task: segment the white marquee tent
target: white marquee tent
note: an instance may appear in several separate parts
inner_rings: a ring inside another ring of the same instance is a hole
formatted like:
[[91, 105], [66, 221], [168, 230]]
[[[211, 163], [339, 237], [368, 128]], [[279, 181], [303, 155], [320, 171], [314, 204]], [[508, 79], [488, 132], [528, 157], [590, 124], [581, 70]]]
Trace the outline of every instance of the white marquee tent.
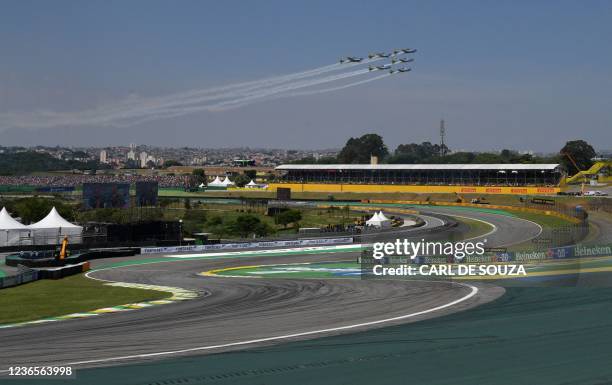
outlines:
[[366, 226], [378, 227], [382, 228], [387, 227], [391, 227], [391, 220], [384, 215], [382, 211], [379, 212], [375, 212], [373, 216], [368, 220], [366, 222]]
[[57, 211], [54, 206], [47, 216], [38, 222], [37, 222], [26, 227], [33, 232], [32, 236], [35, 244], [59, 244], [64, 237], [68, 237], [69, 243], [80, 243], [82, 240], [82, 227], [71, 223], [64, 219]]
[[252, 180], [247, 184], [244, 186], [247, 188], [260, 188], [260, 185], [259, 185]]
[[228, 186], [236, 184], [230, 180], [229, 177], [226, 176], [224, 180], [222, 182], [223, 186]]
[[19, 244], [21, 237], [27, 237], [30, 230], [24, 225], [11, 217], [7, 210], [3, 207], [0, 211], [0, 246], [7, 246]]
[[217, 176], [212, 182], [208, 183], [208, 186], [213, 187], [219, 187], [223, 186], [223, 184], [219, 177]]

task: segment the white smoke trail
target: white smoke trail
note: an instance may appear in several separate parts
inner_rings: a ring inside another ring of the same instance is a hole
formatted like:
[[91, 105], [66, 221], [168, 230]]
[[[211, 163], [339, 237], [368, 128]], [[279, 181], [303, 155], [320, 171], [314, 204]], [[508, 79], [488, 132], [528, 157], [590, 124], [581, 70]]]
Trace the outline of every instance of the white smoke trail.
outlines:
[[292, 97], [314, 95], [324, 93], [337, 91], [348, 88], [364, 84], [371, 82], [391, 76], [390, 72], [385, 74], [373, 77], [363, 80], [350, 83], [345, 85], [320, 89], [315, 90], [307, 91], [294, 92], [282, 95], [279, 95], [279, 97]]
[[[311, 70], [253, 81], [201, 90], [195, 90], [173, 95], [162, 97], [154, 101], [167, 103], [159, 106], [159, 108], [172, 107], [176, 102], [188, 104], [195, 104], [211, 100], [234, 97], [259, 88], [272, 86], [296, 80], [320, 75], [329, 72], [348, 69], [352, 67], [363, 65], [381, 60], [384, 58], [373, 58], [371, 59], [365, 59], [361, 62], [355, 63], [336, 63]], [[208, 95], [201, 98], [202, 95]]]
[[315, 79], [298, 83], [291, 83], [277, 87], [266, 89], [248, 96], [218, 103], [210, 107], [210, 110], [215, 111], [220, 111], [226, 109], [227, 106], [238, 105], [242, 106], [248, 104], [249, 101], [254, 101], [272, 95], [296, 89], [315, 86], [318, 85], [369, 73], [369, 70], [364, 69], [347, 73], [331, 76], [325, 78]]
[[270, 96], [295, 89], [310, 87], [339, 80], [361, 75], [369, 73], [368, 69], [364, 69], [355, 71], [332, 76], [299, 82], [291, 83], [257, 92], [252, 93], [251, 95], [227, 101], [197, 106], [185, 107], [177, 109], [173, 108], [164, 110], [152, 115], [136, 120], [122, 122], [119, 126], [131, 126], [153, 120], [171, 118], [202, 111], [222, 111], [248, 105]]
[[0, 121], [2, 126], [41, 128], [66, 125], [76, 125], [83, 124], [100, 125], [111, 124], [116, 120], [136, 118], [155, 112], [161, 109], [200, 103], [207, 101], [220, 100], [244, 95], [254, 90], [304, 78], [320, 75], [327, 72], [344, 69], [356, 63], [341, 64], [337, 63], [310, 70], [252, 81], [205, 89], [194, 90], [168, 95], [143, 99], [139, 98], [133, 98], [93, 109], [75, 112], [38, 111], [34, 113], [24, 114], [4, 113], [0, 115]]
[[[271, 97], [265, 98], [265, 100], [272, 100], [279, 99], [287, 97], [293, 97], [313, 95], [331, 92], [337, 91], [348, 88], [364, 84], [385, 78], [392, 75], [389, 73], [385, 74], [358, 81], [339, 86], [312, 90], [308, 91], [303, 91], [279, 94]], [[235, 108], [244, 106], [252, 103], [248, 102], [244, 104], [233, 105], [231, 108]]]
[[199, 89], [157, 97], [143, 98], [130, 98], [117, 103], [77, 112], [38, 111], [29, 113], [0, 113], [0, 129], [9, 127], [20, 128], [48, 128], [62, 126], [91, 125], [99, 125], [122, 126], [127, 121], [147, 121], [163, 117], [169, 113], [173, 116], [178, 116], [176, 112], [190, 113], [204, 109], [200, 104], [214, 101], [218, 101], [221, 108], [238, 103], [244, 103], [252, 99], [284, 91], [287, 86], [291, 89], [305, 87], [311, 82], [315, 84], [345, 78], [346, 74], [337, 75], [321, 79], [312, 79], [294, 83], [299, 80], [316, 77], [330, 72], [342, 70], [380, 60], [381, 58], [365, 59], [360, 63], [337, 63], [301, 72], [205, 89]]

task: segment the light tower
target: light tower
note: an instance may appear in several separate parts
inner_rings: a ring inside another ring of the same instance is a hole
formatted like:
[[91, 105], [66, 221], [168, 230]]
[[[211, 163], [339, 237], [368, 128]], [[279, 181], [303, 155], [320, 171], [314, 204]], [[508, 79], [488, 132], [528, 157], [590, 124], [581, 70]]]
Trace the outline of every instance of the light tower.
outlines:
[[440, 155], [442, 158], [445, 154], [445, 121], [442, 119], [440, 122]]

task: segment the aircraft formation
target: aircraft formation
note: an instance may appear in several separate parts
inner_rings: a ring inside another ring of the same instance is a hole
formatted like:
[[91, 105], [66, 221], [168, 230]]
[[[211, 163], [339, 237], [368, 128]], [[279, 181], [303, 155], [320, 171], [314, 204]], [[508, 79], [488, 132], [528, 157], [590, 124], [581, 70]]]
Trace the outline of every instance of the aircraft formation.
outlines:
[[365, 57], [350, 56], [333, 63], [310, 69], [244, 82], [205, 88], [192, 89], [166, 95], [125, 99], [117, 101], [109, 101], [105, 106], [73, 111], [52, 111], [0, 112], [0, 129], [11, 128], [22, 128], [35, 129], [57, 127], [105, 126], [120, 127], [128, 127], [162, 119], [168, 119], [200, 112], [215, 113], [237, 108], [264, 101], [283, 98], [314, 95], [338, 91], [380, 80], [398, 73], [410, 72], [411, 68], [402, 66], [415, 60], [404, 55], [415, 53], [416, 49], [404, 48], [386, 52], [374, 52]]
[[368, 71], [389, 71], [390, 74], [410, 72], [411, 68], [406, 67], [396, 68], [392, 66], [398, 63], [404, 64], [413, 62], [414, 58], [399, 57], [399, 55], [410, 54], [414, 53], [418, 50], [411, 48], [402, 48], [400, 49], [396, 49], [389, 53], [383, 52], [375, 52], [368, 54], [367, 59], [363, 58], [364, 57], [350, 56], [344, 57], [339, 60], [340, 64], [349, 63], [366, 63], [377, 60], [390, 58], [390, 63], [375, 66], [373, 65], [368, 66]]

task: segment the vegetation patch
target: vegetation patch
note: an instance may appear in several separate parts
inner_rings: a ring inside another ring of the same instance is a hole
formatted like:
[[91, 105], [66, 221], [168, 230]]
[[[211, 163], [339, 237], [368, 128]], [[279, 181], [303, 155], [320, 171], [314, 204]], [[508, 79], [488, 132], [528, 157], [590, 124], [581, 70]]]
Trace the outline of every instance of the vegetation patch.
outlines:
[[139, 302], [155, 300], [170, 297], [170, 293], [158, 291], [104, 285], [104, 282], [89, 279], [82, 275], [77, 275], [57, 280], [41, 280], [12, 288], [0, 290], [0, 324], [14, 323], [95, 310], [101, 308]]
[[529, 220], [538, 224], [545, 228], [557, 228], [572, 225], [574, 224], [562, 218], [556, 216], [536, 213], [517, 211], [512, 211], [513, 214], [518, 217], [524, 219]]
[[454, 218], [459, 222], [463, 223], [469, 227], [469, 231], [464, 235], [465, 239], [469, 239], [481, 236], [487, 234], [495, 228], [493, 226], [485, 222], [477, 220], [465, 218], [461, 218]]

